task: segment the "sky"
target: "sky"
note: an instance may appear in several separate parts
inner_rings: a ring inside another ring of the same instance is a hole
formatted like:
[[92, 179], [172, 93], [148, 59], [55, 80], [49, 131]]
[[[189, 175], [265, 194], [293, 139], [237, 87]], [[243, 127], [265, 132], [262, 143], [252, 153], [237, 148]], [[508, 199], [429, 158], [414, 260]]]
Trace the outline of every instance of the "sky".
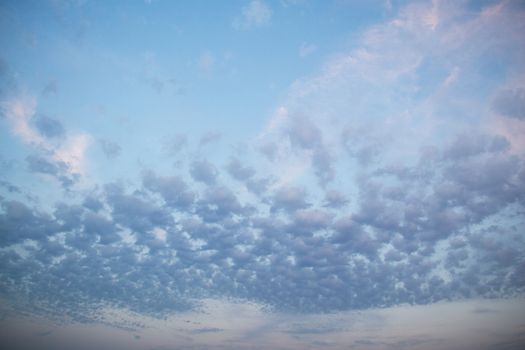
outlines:
[[0, 0], [0, 344], [19, 349], [68, 349], [80, 339], [113, 349], [523, 349], [525, 343], [525, 79], [525, 2], [520, 0], [397, 1], [307, 0], [274, 0], [188, 1]]

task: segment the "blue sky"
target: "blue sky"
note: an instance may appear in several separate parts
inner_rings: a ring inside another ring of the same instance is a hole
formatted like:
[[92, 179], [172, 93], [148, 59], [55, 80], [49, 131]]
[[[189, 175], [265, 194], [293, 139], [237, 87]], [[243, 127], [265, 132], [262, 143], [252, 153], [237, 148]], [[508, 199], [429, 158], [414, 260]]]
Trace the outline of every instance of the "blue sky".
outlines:
[[[105, 334], [116, 342], [132, 339], [127, 348], [221, 348], [364, 348], [470, 348], [472, 334], [445, 339], [448, 329], [438, 335], [421, 325], [417, 310], [431, 310], [437, 321], [448, 318], [480, 320], [480, 330], [506, 322], [500, 333], [476, 346], [524, 346], [523, 324], [512, 312], [524, 307], [525, 263], [525, 7], [522, 1], [315, 1], [311, 0], [249, 1], [53, 1], [0, 1], [0, 289], [3, 324], [17, 330], [1, 336], [7, 342], [21, 342], [28, 333], [55, 346], [77, 332]], [[160, 321], [186, 329], [175, 337], [155, 333]], [[395, 328], [393, 320], [411, 320], [405, 330]], [[395, 341], [376, 338], [388, 328]], [[351, 326], [333, 327], [337, 322], [360, 325], [354, 334]], [[261, 344], [262, 338], [270, 335], [279, 341]]]

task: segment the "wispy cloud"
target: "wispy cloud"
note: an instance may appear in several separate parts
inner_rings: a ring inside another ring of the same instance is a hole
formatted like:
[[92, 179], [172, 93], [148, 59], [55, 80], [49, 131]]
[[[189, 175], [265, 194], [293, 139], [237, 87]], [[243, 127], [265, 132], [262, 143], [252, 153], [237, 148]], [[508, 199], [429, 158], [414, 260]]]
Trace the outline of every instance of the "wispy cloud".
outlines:
[[36, 98], [25, 95], [18, 96], [9, 98], [2, 102], [3, 116], [4, 114], [11, 126], [13, 133], [19, 137], [22, 141], [30, 145], [36, 150], [42, 152], [50, 157], [51, 161], [65, 164], [65, 170], [71, 174], [83, 174], [85, 169], [85, 154], [89, 144], [90, 136], [84, 133], [72, 135], [68, 135], [62, 140], [52, 140], [55, 136], [64, 135], [64, 130], [61, 124], [51, 118], [41, 117], [35, 120], [37, 106], [37, 102]]

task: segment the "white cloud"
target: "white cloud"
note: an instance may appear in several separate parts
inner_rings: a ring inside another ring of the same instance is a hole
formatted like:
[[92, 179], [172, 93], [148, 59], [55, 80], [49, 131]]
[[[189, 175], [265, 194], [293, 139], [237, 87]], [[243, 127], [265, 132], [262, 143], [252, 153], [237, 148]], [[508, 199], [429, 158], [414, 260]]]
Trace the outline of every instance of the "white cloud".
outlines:
[[270, 8], [264, 1], [258, 0], [254, 0], [242, 8], [241, 15], [234, 20], [232, 24], [235, 29], [241, 30], [245, 30], [265, 25], [269, 23], [272, 16], [272, 12]]
[[[374, 130], [374, 139], [383, 140], [387, 137], [392, 146], [385, 152], [383, 160], [394, 161], [411, 159], [422, 146], [443, 141], [435, 136], [443, 132], [452, 134], [472, 123], [468, 115], [479, 116], [477, 127], [483, 128], [482, 110], [487, 108], [480, 99], [479, 103], [469, 103], [480, 98], [474, 91], [469, 95], [463, 91], [458, 95], [457, 89], [462, 81], [484, 82], [479, 74], [487, 55], [495, 47], [505, 47], [517, 63], [524, 55], [521, 44], [524, 40], [516, 34], [523, 32], [522, 14], [513, 12], [509, 4], [490, 7], [477, 14], [464, 19], [468, 10], [459, 4], [434, 1], [430, 3], [415, 3], [403, 8], [394, 19], [368, 28], [359, 39], [356, 47], [333, 57], [327, 61], [318, 73], [297, 80], [290, 86], [287, 98], [272, 116], [256, 141], [271, 151], [279, 166], [285, 164], [295, 171], [284, 171], [278, 167], [276, 171], [286, 183], [292, 182], [294, 177], [298, 178], [313, 165], [304, 155], [291, 148], [287, 139], [283, 135], [290, 116], [309, 116], [320, 129], [327, 146], [335, 156], [345, 154], [341, 144], [337, 142], [342, 128], [350, 126], [365, 130]], [[523, 148], [521, 128], [507, 126], [514, 121], [497, 122], [497, 129], [511, 140], [515, 152]], [[429, 62], [448, 74], [426, 72]], [[302, 44], [299, 55], [312, 51], [308, 44]], [[419, 79], [426, 75], [436, 80], [427, 84]], [[466, 118], [447, 118], [459, 112]], [[426, 91], [421, 93], [422, 84], [426, 84]], [[478, 108], [479, 112], [471, 109]]]
[[85, 154], [88, 146], [90, 142], [91, 138], [88, 134], [83, 133], [69, 136], [66, 140], [60, 147], [55, 150], [54, 155], [55, 160], [64, 162], [68, 167], [69, 171], [74, 174], [83, 174], [85, 171]]
[[4, 100], [1, 105], [2, 111], [11, 126], [13, 132], [26, 143], [40, 145], [45, 143], [45, 140], [34, 130], [30, 124], [31, 119], [35, 116], [35, 114], [37, 103], [35, 97], [23, 95]]
[[9, 123], [13, 133], [19, 137], [23, 142], [28, 144], [49, 155], [50, 159], [56, 162], [64, 162], [67, 166], [67, 171], [72, 174], [80, 174], [84, 173], [85, 155], [89, 143], [90, 135], [83, 133], [67, 136], [64, 142], [57, 144], [42, 136], [34, 127], [30, 122], [36, 113], [38, 103], [34, 96], [24, 95], [14, 97], [4, 100], [0, 104], [3, 114]]

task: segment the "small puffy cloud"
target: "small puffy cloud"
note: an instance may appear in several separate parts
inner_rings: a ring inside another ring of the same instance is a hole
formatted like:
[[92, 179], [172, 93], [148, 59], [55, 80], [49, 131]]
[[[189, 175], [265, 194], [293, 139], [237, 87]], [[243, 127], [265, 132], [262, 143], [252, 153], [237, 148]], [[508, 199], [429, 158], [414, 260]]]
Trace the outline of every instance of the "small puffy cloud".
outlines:
[[183, 209], [189, 208], [193, 203], [196, 197], [196, 196], [193, 192], [189, 190], [188, 186], [183, 179], [177, 176], [158, 176], [154, 173], [150, 171], [143, 174], [143, 184], [145, 188], [153, 192], [160, 194], [165, 201], [167, 205], [178, 208]]
[[362, 232], [361, 231], [361, 227], [351, 216], [347, 216], [339, 219], [334, 223], [333, 228], [338, 232], [345, 235], [350, 235], [358, 233]]
[[120, 236], [116, 233], [117, 231], [114, 223], [102, 215], [90, 212], [87, 212], [84, 217], [83, 223], [84, 225], [84, 232], [90, 235], [98, 235], [100, 239], [100, 243], [104, 244], [108, 244], [113, 243], [120, 240]]
[[496, 135], [483, 135], [470, 133], [468, 134], [462, 134], [458, 135], [444, 153], [444, 157], [448, 159], [456, 159], [465, 158], [491, 152], [499, 152], [508, 150], [510, 147], [510, 143], [504, 136]]
[[218, 175], [218, 171], [214, 165], [206, 160], [196, 160], [191, 163], [190, 169], [190, 174], [195, 181], [198, 181], [209, 185], [215, 183]]
[[376, 160], [383, 150], [385, 142], [380, 136], [374, 135], [369, 129], [348, 127], [341, 131], [341, 139], [343, 146], [351, 157], [355, 157], [361, 165], [366, 166], [371, 164], [375, 160]]
[[76, 205], [68, 205], [64, 203], [59, 203], [55, 206], [55, 210], [53, 213], [54, 216], [61, 225], [62, 230], [67, 231], [71, 231], [79, 228], [81, 224], [81, 218], [84, 212], [85, 211], [83, 207]]
[[96, 212], [102, 209], [103, 208], [103, 204], [102, 201], [97, 198], [96, 198], [93, 196], [87, 196], [84, 198], [83, 205], [84, 207]]
[[[292, 153], [304, 156], [310, 160], [310, 164], [314, 168], [314, 172], [321, 186], [325, 186], [329, 182], [333, 180], [335, 176], [335, 170], [333, 164], [335, 159], [327, 147], [323, 142], [322, 131], [308, 116], [295, 116], [288, 118], [285, 132], [289, 139], [291, 147]], [[303, 164], [303, 168], [309, 165]]]
[[68, 167], [70, 173], [77, 174], [83, 174], [85, 169], [85, 154], [89, 145], [91, 141], [91, 137], [87, 134], [82, 133], [67, 137], [64, 143], [54, 151], [54, 158], [58, 161], [64, 162]]
[[40, 134], [48, 138], [60, 137], [64, 136], [65, 132], [64, 128], [61, 122], [53, 118], [45, 116], [37, 116], [35, 123], [36, 127]]
[[197, 214], [202, 217], [204, 221], [214, 222], [229, 218], [234, 214], [242, 214], [243, 208], [232, 190], [224, 186], [216, 186], [214, 187], [209, 187], [205, 192], [203, 198], [198, 202]]
[[242, 30], [246, 30], [251, 29], [256, 27], [260, 27], [269, 23], [271, 19], [272, 15], [272, 10], [264, 1], [260, 0], [253, 0], [243, 7], [241, 11], [241, 15], [234, 20], [232, 24], [235, 29]]
[[177, 154], [186, 146], [188, 142], [188, 137], [184, 134], [176, 134], [172, 136], [165, 139], [163, 144], [164, 148], [165, 151], [172, 156]]
[[278, 153], [278, 145], [274, 142], [270, 141], [266, 141], [266, 142], [261, 143], [258, 148], [258, 151], [265, 156], [268, 160], [273, 161], [275, 161]]
[[287, 132], [290, 139], [292, 145], [297, 146], [304, 149], [312, 149], [321, 144], [322, 140], [321, 130], [312, 122], [310, 118], [306, 117], [298, 117], [290, 118], [290, 121]]
[[516, 88], [514, 89], [507, 89], [500, 92], [496, 97], [493, 103], [493, 108], [496, 112], [500, 113], [505, 116], [516, 119], [523, 120], [525, 119], [525, 88]]
[[246, 185], [247, 189], [256, 194], [260, 195], [266, 192], [269, 186], [270, 186], [271, 180], [267, 178], [255, 179], [252, 178], [246, 182]]
[[50, 175], [54, 177], [61, 183], [64, 188], [68, 188], [75, 183], [78, 179], [78, 175], [74, 174], [70, 174], [68, 166], [64, 162], [36, 155], [31, 155], [26, 158], [26, 162], [28, 166], [28, 170], [35, 173], [45, 174]]
[[318, 179], [321, 186], [324, 186], [335, 178], [335, 170], [333, 165], [334, 161], [333, 157], [328, 150], [324, 147], [317, 147], [312, 156], [312, 165], [315, 170], [314, 171]]
[[342, 193], [336, 190], [328, 190], [325, 194], [325, 202], [324, 206], [327, 207], [336, 208], [340, 208], [344, 206], [348, 203], [348, 200], [346, 196]]
[[121, 151], [121, 147], [116, 143], [106, 139], [100, 139], [99, 142], [102, 149], [102, 150], [108, 159], [114, 159], [118, 157], [120, 155]]
[[33, 172], [46, 174], [56, 176], [60, 171], [59, 167], [55, 164], [40, 156], [31, 155], [26, 158], [29, 170]]
[[134, 193], [130, 194], [125, 193], [124, 188], [118, 183], [105, 185], [106, 202], [112, 210], [113, 217], [116, 222], [137, 232], [144, 232], [153, 230], [156, 226], [163, 227], [173, 223], [173, 218], [168, 208], [162, 207], [151, 200], [140, 196]]
[[222, 135], [221, 133], [217, 132], [208, 132], [200, 138], [199, 145], [200, 146], [204, 146], [208, 144], [217, 142], [221, 139]]
[[236, 158], [232, 158], [229, 162], [227, 166], [227, 170], [230, 175], [235, 179], [239, 181], [246, 181], [253, 177], [255, 174], [255, 169], [251, 167], [247, 166], [245, 166]]
[[307, 201], [307, 194], [305, 189], [299, 187], [291, 186], [283, 186], [277, 190], [273, 197], [272, 204], [272, 211], [280, 210], [281, 209], [290, 212], [306, 208], [311, 205]]
[[401, 261], [404, 257], [404, 255], [400, 252], [394, 249], [391, 249], [384, 255], [385, 261]]
[[293, 217], [293, 223], [291, 227], [292, 232], [296, 232], [302, 234], [312, 234], [316, 231], [324, 229], [328, 229], [331, 223], [332, 219], [332, 215], [325, 211], [313, 209], [308, 209], [304, 210], [300, 210], [295, 213]]
[[45, 239], [49, 236], [58, 232], [60, 226], [51, 216], [33, 209], [21, 202], [16, 200], [6, 201], [0, 200], [0, 207], [3, 211], [0, 211], [0, 246], [6, 246], [21, 242], [26, 239], [31, 239], [39, 241]]

